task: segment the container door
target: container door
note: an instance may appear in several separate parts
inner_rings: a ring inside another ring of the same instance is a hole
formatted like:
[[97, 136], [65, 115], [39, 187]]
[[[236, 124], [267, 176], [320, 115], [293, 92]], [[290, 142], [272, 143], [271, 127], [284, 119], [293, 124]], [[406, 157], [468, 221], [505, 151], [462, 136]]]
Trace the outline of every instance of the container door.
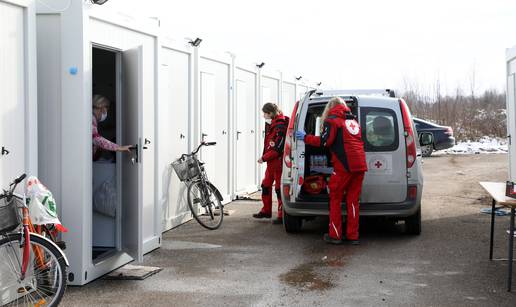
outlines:
[[[210, 73], [202, 72], [201, 75], [201, 139], [206, 142], [217, 141], [217, 131], [215, 123], [216, 116], [215, 95], [215, 76]], [[201, 158], [206, 164], [208, 175], [216, 176], [212, 170], [215, 170], [216, 164], [215, 152], [214, 147], [206, 147], [201, 150]], [[224, 145], [217, 142], [217, 146], [222, 146]]]
[[255, 171], [256, 162], [254, 158], [256, 154], [255, 149], [254, 127], [255, 109], [255, 83], [254, 76], [250, 73], [240, 72], [242, 77], [249, 76], [248, 78], [237, 79], [235, 83], [236, 85], [236, 140], [236, 189], [237, 193], [246, 193], [254, 185], [255, 179]]
[[190, 76], [190, 58], [189, 54], [163, 48], [160, 81], [160, 91], [161, 99], [159, 115], [159, 130], [166, 133], [159, 133], [160, 154], [159, 163], [160, 177], [163, 181], [160, 195], [163, 202], [164, 230], [168, 230], [181, 224], [191, 217], [187, 202], [186, 185], [181, 182], [170, 166], [171, 161], [178, 158], [184, 153], [188, 152], [189, 126]]
[[25, 146], [26, 136], [26, 121], [25, 117], [26, 111], [25, 85], [24, 44], [24, 8], [6, 3], [0, 3], [0, 14], [2, 22], [0, 29], [0, 99], [1, 103], [0, 114], [0, 188], [6, 188], [13, 179], [26, 171], [25, 158], [27, 154]]
[[[511, 181], [516, 181], [516, 125], [515, 121], [516, 117], [516, 109], [515, 105], [516, 101], [515, 82], [514, 73], [512, 73], [508, 76], [507, 83], [507, 125], [509, 140], [509, 176]], [[516, 60], [513, 61], [516, 62]]]
[[122, 78], [123, 82], [122, 87], [123, 94], [122, 99], [122, 136], [123, 144], [134, 144], [136, 149], [132, 150], [132, 154], [123, 154], [122, 165], [122, 249], [138, 262], [143, 262], [143, 240], [142, 217], [143, 215], [141, 187], [142, 163], [141, 164], [142, 148], [141, 133], [142, 127], [143, 65], [142, 46], [122, 52]]

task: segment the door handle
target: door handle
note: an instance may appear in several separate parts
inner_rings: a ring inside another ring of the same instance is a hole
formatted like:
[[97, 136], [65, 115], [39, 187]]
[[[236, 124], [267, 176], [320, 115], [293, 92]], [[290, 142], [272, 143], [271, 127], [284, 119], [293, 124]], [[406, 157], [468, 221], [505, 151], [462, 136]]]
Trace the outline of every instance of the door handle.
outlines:
[[7, 155], [11, 152], [9, 151], [8, 151], [3, 145], [1, 149], [1, 153], [2, 157], [3, 155]]
[[239, 138], [239, 135], [243, 132], [240, 131], [235, 132], [238, 134], [236, 136], [238, 141]]
[[144, 140], [144, 144], [147, 145], [147, 144], [151, 144], [151, 141], [149, 139], [145, 138]]
[[131, 158], [130, 160], [133, 165], [137, 163], [138, 161], [138, 146], [137, 144], [129, 147], [129, 150], [131, 150]]

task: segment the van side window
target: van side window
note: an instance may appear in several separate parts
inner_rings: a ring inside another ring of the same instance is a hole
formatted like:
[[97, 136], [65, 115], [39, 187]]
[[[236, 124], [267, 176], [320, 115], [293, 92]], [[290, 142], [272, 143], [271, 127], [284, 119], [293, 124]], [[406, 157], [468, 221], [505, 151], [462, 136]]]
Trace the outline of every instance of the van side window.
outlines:
[[398, 125], [396, 113], [392, 110], [383, 108], [363, 107], [361, 110], [361, 123], [365, 148], [366, 152], [375, 152], [394, 151], [398, 149], [399, 143]]

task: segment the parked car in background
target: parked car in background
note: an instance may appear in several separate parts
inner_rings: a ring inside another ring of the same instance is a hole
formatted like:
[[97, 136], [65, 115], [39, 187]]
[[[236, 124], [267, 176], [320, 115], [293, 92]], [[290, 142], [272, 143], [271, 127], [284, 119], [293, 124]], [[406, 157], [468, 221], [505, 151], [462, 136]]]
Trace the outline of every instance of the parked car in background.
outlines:
[[443, 126], [427, 121], [418, 118], [414, 118], [414, 121], [418, 135], [419, 137], [423, 133], [431, 133], [433, 136], [433, 143], [429, 145], [421, 146], [422, 156], [425, 157], [429, 157], [435, 151], [447, 149], [453, 147], [455, 144], [455, 139], [453, 135], [453, 129], [447, 126]]

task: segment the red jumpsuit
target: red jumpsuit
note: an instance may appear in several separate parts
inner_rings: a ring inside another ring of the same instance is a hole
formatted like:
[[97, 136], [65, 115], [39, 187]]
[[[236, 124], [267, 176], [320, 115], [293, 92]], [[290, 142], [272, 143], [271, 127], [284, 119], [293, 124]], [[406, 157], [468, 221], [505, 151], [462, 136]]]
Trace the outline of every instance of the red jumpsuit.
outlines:
[[328, 147], [331, 153], [334, 170], [329, 183], [330, 197], [329, 216], [330, 220], [329, 229], [329, 234], [331, 238], [342, 240], [342, 216], [341, 205], [344, 194], [346, 194], [347, 218], [347, 225], [346, 236], [348, 240], [358, 240], [359, 234], [358, 230], [359, 226], [359, 201], [364, 175], [367, 170], [364, 147], [361, 135], [361, 129], [354, 116], [346, 105], [338, 105], [331, 109], [324, 123], [324, 127], [321, 136], [305, 135], [305, 143], [312, 146]]
[[282, 218], [281, 182], [282, 168], [282, 159], [288, 122], [288, 118], [280, 113], [272, 120], [271, 124], [266, 124], [265, 131], [264, 147], [262, 159], [267, 165], [265, 176], [262, 182], [262, 195], [263, 207], [261, 210], [262, 213], [268, 215], [272, 215], [272, 190], [273, 182], [275, 185], [275, 190], [278, 201], [278, 218]]

